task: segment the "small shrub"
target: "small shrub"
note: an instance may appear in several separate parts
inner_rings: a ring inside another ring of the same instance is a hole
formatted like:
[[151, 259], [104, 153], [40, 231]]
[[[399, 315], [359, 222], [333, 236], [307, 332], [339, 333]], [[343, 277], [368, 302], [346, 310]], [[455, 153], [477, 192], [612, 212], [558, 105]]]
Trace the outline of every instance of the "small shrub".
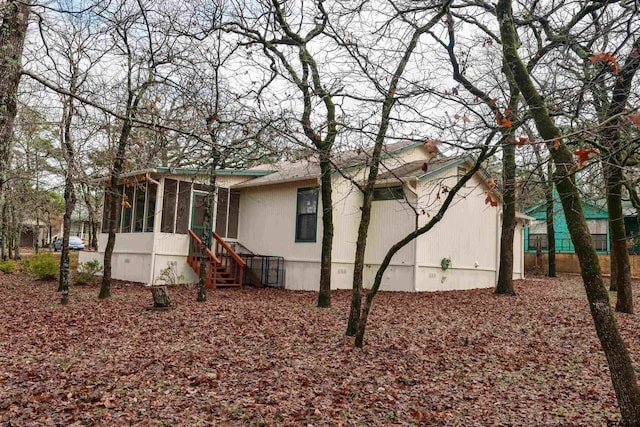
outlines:
[[156, 280], [156, 282], [163, 282], [167, 285], [174, 285], [178, 283], [184, 279], [184, 276], [182, 274], [178, 275], [177, 272], [177, 262], [173, 261], [168, 261], [166, 267], [160, 270], [160, 274]]
[[23, 265], [26, 271], [33, 275], [40, 280], [52, 280], [57, 277], [59, 269], [59, 259], [51, 254], [41, 253], [27, 258], [23, 261]]
[[75, 283], [78, 284], [85, 285], [93, 281], [95, 275], [101, 272], [103, 268], [98, 260], [91, 260], [79, 264], [77, 273], [74, 276]]
[[0, 261], [0, 270], [1, 272], [9, 274], [15, 272], [17, 268], [16, 263], [10, 260], [6, 260], [4, 261]]

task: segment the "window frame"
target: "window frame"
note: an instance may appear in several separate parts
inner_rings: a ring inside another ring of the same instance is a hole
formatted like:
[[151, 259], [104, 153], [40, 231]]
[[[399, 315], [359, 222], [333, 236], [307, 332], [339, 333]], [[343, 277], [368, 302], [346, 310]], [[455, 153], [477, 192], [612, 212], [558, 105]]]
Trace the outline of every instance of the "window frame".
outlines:
[[[295, 228], [295, 243], [317, 243], [317, 229], [319, 197], [319, 191], [318, 187], [305, 187], [303, 188], [298, 188], [296, 194], [296, 205]], [[302, 214], [307, 216], [312, 215], [314, 216], [313, 238], [309, 239], [303, 239], [299, 238], [299, 234], [300, 230], [299, 225], [299, 219]], [[300, 198], [301, 194], [307, 193], [312, 192], [315, 194], [315, 213], [300, 213]]]
[[549, 244], [548, 239], [546, 233], [529, 233], [527, 240], [527, 251], [538, 251], [537, 245], [533, 245], [531, 244], [539, 239], [542, 241], [540, 249], [542, 251], [549, 251]]
[[[392, 186], [377, 187], [373, 188], [372, 197], [372, 201], [386, 201], [401, 200], [405, 200], [405, 194], [403, 185], [396, 185]], [[386, 194], [392, 197], [380, 197], [381, 194]]]

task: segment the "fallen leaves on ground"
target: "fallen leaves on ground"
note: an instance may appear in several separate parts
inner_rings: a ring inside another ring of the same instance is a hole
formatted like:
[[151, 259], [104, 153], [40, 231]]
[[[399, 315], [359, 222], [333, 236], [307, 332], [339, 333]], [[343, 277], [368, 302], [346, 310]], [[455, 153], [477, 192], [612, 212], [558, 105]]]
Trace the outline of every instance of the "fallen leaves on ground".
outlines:
[[[374, 303], [364, 350], [354, 349], [350, 339], [343, 337], [350, 294], [346, 290], [333, 293], [333, 309], [315, 309], [316, 293], [268, 289], [210, 290], [207, 303], [197, 303], [195, 288], [171, 288], [171, 298], [177, 307], [168, 311], [146, 310], [152, 303], [150, 291], [137, 285], [116, 284], [110, 300], [97, 300], [97, 287], [72, 287], [69, 306], [59, 306], [54, 284], [38, 282], [19, 274], [0, 276], [0, 424], [20, 426], [43, 425], [186, 425], [338, 425], [342, 426], [409, 425], [449, 426], [522, 425], [605, 425], [619, 417], [607, 365], [594, 331], [579, 278], [569, 276], [553, 280], [537, 278], [517, 282], [515, 297], [494, 296], [491, 289], [414, 294], [381, 292]], [[640, 326], [636, 316], [615, 315], [635, 361], [640, 359]]]

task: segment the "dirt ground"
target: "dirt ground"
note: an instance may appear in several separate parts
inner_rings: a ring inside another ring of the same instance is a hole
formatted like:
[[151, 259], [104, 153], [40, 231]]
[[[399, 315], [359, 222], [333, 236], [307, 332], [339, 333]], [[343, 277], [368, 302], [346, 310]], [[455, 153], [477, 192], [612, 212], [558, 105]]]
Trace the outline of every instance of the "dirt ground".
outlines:
[[[364, 350], [356, 349], [344, 335], [350, 295], [347, 291], [334, 292], [332, 309], [316, 309], [314, 293], [266, 289], [209, 290], [207, 303], [197, 303], [195, 288], [176, 287], [169, 289], [175, 308], [168, 311], [147, 310], [152, 304], [150, 291], [138, 285], [116, 284], [109, 300], [97, 300], [98, 286], [72, 286], [69, 306], [60, 306], [55, 282], [37, 282], [23, 273], [0, 275], [0, 425], [31, 426], [143, 425], [164, 426], [230, 425], [321, 426], [430, 425], [438, 426], [537, 425], [604, 425], [615, 423], [619, 417], [607, 365], [594, 331], [583, 289], [576, 275], [552, 280], [540, 277], [517, 282], [515, 297], [495, 297], [490, 289], [416, 294], [381, 293], [374, 304]], [[640, 361], [640, 324], [636, 315], [615, 315], [635, 361]], [[640, 286], [636, 281], [633, 288], [637, 296]]]

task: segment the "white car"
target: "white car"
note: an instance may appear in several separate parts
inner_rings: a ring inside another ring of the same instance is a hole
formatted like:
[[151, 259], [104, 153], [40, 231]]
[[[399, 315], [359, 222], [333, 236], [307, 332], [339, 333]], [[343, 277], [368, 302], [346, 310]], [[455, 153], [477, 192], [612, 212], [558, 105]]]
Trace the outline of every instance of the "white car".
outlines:
[[[71, 236], [69, 239], [69, 249], [76, 250], [83, 250], [85, 246], [81, 238], [76, 236]], [[54, 242], [54, 251], [60, 251], [62, 248], [62, 240], [61, 238], [57, 238]]]

